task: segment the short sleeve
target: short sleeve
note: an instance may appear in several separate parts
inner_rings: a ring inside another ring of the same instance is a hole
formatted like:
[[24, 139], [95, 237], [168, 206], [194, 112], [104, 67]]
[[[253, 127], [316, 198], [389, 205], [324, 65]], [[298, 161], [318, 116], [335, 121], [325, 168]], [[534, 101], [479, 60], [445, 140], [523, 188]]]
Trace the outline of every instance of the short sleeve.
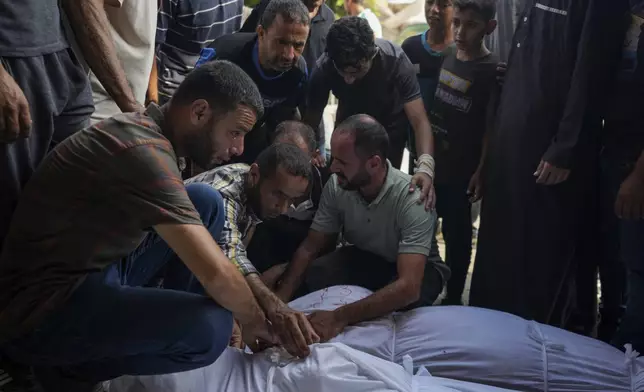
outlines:
[[109, 168], [113, 182], [108, 185], [116, 187], [110, 191], [120, 199], [114, 202], [130, 216], [140, 220], [142, 230], [156, 225], [172, 223], [181, 224], [202, 224], [201, 218], [189, 198], [180, 175], [176, 159], [173, 152], [169, 148], [159, 143], [151, 143], [132, 147], [122, 152], [111, 161], [115, 162]]
[[418, 192], [405, 195], [404, 206], [398, 217], [398, 224], [401, 234], [401, 238], [398, 247], [398, 254], [421, 254], [429, 257], [431, 244], [436, 225], [437, 217], [435, 212], [429, 212], [424, 209], [424, 205], [416, 203], [419, 196]]
[[342, 225], [342, 220], [338, 204], [337, 195], [338, 190], [337, 185], [337, 179], [334, 175], [327, 183], [324, 188], [321, 197], [319, 205], [310, 229], [323, 233], [330, 234], [340, 233]]
[[308, 82], [306, 106], [312, 110], [322, 110], [326, 106], [329, 99], [330, 87], [327, 76], [326, 56], [324, 54], [318, 61], [317, 66], [313, 71]]
[[395, 73], [395, 79], [397, 90], [398, 90], [403, 103], [407, 103], [415, 100], [421, 98], [421, 92], [417, 77], [415, 68], [405, 53], [401, 53], [398, 62]]

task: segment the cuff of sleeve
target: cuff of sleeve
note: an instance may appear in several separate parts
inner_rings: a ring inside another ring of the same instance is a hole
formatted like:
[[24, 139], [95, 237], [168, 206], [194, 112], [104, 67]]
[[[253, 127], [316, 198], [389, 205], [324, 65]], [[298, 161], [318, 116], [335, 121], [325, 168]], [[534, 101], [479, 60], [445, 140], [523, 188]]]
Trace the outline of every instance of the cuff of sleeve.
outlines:
[[320, 224], [315, 221], [313, 221], [310, 227], [311, 230], [314, 230], [322, 233], [329, 234], [337, 233], [340, 231], [339, 230], [325, 226]]
[[569, 149], [563, 148], [555, 143], [552, 143], [546, 152], [543, 156], [543, 160], [559, 168], [564, 169], [569, 169], [572, 155], [571, 151]]
[[239, 270], [242, 274], [245, 277], [253, 273], [258, 274], [257, 270], [248, 259], [244, 259], [246, 260], [240, 260], [237, 265]]
[[425, 256], [429, 256], [430, 252], [430, 248], [420, 245], [404, 244], [400, 244], [398, 248], [398, 254], [420, 254]]

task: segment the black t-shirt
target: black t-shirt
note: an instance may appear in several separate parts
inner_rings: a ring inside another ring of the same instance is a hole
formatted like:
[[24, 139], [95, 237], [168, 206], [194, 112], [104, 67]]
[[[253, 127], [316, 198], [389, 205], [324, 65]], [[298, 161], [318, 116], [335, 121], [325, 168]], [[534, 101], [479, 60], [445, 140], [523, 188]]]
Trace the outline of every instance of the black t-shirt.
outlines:
[[435, 138], [436, 182], [441, 183], [458, 181], [466, 183], [475, 171], [480, 161], [484, 134], [493, 116], [498, 94], [498, 85], [496, 79], [497, 56], [491, 54], [476, 60], [464, 62], [457, 59], [455, 52], [444, 59], [430, 117]]
[[351, 85], [346, 84], [343, 79], [326, 53], [321, 56], [311, 78], [309, 89], [308, 102], [311, 110], [319, 110], [327, 104], [329, 90], [339, 99], [338, 110], [336, 116], [336, 124], [352, 115], [362, 113], [370, 115], [377, 119], [387, 130], [392, 139], [406, 138], [408, 123], [404, 108], [405, 103], [421, 98], [420, 90], [413, 65], [400, 47], [386, 40], [376, 39], [376, 45], [379, 49], [375, 57], [371, 68], [365, 76]]
[[243, 155], [233, 160], [248, 163], [252, 163], [259, 153], [269, 144], [270, 134], [281, 121], [293, 119], [297, 108], [304, 99], [308, 75], [306, 61], [300, 56], [295, 65], [288, 71], [280, 73], [265, 70], [259, 65], [257, 34], [253, 33], [235, 33], [218, 38], [208, 47], [214, 50], [214, 56], [209, 56], [208, 51], [203, 50], [200, 62], [207, 56], [209, 60], [227, 60], [233, 62], [244, 70], [256, 84], [262, 96], [265, 112], [263, 117], [257, 121], [255, 128], [245, 138], [245, 150]]

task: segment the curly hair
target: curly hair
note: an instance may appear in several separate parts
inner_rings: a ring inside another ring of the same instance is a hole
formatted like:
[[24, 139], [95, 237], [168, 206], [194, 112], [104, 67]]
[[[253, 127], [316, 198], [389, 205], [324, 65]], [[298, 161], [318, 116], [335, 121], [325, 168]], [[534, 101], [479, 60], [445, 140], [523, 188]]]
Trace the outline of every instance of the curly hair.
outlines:
[[330, 28], [327, 37], [327, 41], [326, 52], [328, 56], [335, 64], [340, 69], [356, 65], [363, 61], [371, 59], [377, 50], [375, 44], [374, 33], [366, 19], [355, 16], [341, 18], [334, 22]]
[[457, 10], [464, 11], [468, 9], [472, 9], [475, 12], [486, 22], [487, 22], [495, 18], [496, 14], [496, 0], [454, 0], [454, 6]]

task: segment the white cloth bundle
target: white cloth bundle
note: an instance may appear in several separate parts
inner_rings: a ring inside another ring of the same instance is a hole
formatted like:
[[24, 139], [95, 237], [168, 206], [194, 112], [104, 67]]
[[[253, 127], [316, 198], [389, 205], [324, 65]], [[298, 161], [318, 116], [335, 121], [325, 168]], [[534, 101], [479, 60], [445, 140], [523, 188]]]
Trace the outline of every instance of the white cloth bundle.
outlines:
[[[530, 321], [503, 312], [471, 307], [440, 306], [421, 308], [350, 328], [334, 340], [385, 359], [400, 363], [405, 355], [412, 356], [415, 366], [426, 367], [435, 376], [525, 391], [563, 392], [578, 391], [627, 392], [644, 391], [644, 358], [635, 358], [630, 353], [625, 354], [605, 343], [560, 329]], [[319, 309], [330, 310], [344, 303], [356, 301], [370, 294], [368, 290], [350, 286], [336, 286], [301, 298], [291, 303], [294, 308], [307, 313]]]
[[[532, 322], [505, 313], [470, 307], [427, 307], [351, 327], [331, 342], [313, 346], [311, 356], [303, 360], [273, 363], [270, 353], [252, 355], [230, 348], [211, 366], [187, 372], [160, 376], [124, 377], [112, 382], [110, 392], [207, 392], [214, 391], [287, 392], [303, 391], [322, 392], [401, 391], [408, 392], [504, 392], [510, 391], [535, 392], [583, 391], [622, 392], [644, 392], [644, 359], [624, 354], [607, 344], [562, 330]], [[310, 294], [291, 303], [292, 307], [307, 313], [317, 310], [332, 310], [370, 295], [370, 290], [350, 286], [337, 286]], [[415, 377], [410, 376], [414, 366], [420, 368]]]
[[400, 366], [350, 348], [340, 343], [314, 345], [309, 357], [278, 366], [271, 362], [267, 355], [252, 355], [229, 347], [214, 364], [204, 368], [182, 373], [157, 376], [122, 377], [111, 382], [109, 388], [109, 392], [218, 392], [222, 391], [243, 392], [383, 392], [512, 392], [507, 390], [432, 377], [426, 373], [413, 376]]

